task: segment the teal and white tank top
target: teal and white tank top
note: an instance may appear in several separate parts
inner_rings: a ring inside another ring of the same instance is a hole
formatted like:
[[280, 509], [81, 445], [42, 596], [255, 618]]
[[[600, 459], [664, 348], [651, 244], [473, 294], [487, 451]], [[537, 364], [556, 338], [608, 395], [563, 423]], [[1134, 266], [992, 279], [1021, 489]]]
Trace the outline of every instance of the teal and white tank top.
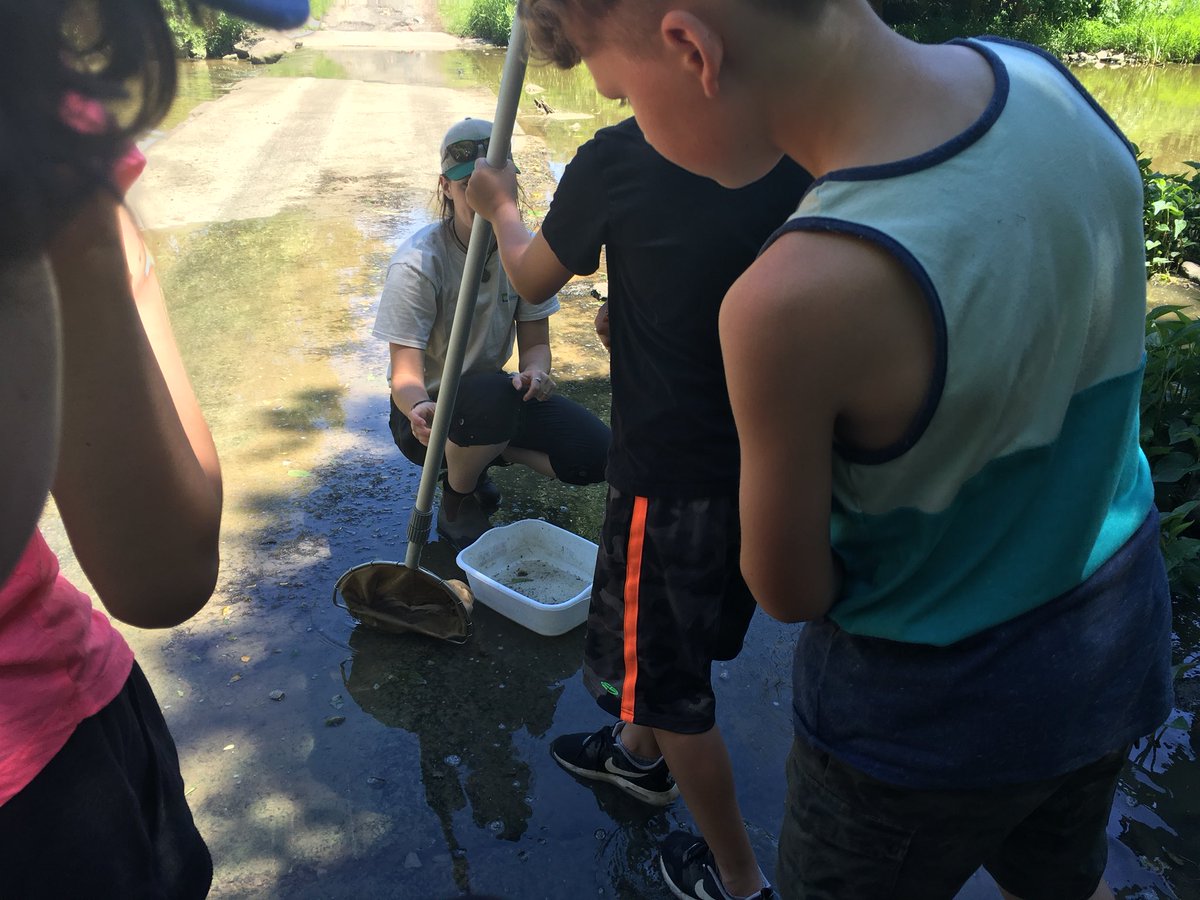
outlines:
[[923, 411], [901, 444], [876, 452], [840, 445], [835, 460], [832, 541], [848, 572], [843, 594], [829, 616], [848, 633], [942, 646], [1010, 620], [1080, 586], [1130, 538], [1146, 518], [1154, 501], [1149, 468], [1137, 442], [1144, 345], [1145, 285], [1142, 183], [1131, 146], [1108, 117], [1058, 62], [1032, 47], [993, 39], [961, 41], [986, 57], [996, 77], [993, 100], [978, 121], [956, 139], [920, 156], [882, 166], [836, 171], [817, 181], [780, 232], [803, 230], [843, 233], [876, 243], [905, 265], [926, 296], [936, 328], [936, 369]]

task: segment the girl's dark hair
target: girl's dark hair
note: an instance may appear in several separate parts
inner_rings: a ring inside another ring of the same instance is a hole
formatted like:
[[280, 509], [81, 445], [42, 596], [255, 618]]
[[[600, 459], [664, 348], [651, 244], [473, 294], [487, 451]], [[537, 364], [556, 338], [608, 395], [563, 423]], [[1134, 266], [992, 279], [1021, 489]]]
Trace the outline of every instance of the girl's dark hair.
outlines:
[[[72, 214], [79, 202], [96, 189], [110, 184], [113, 166], [135, 138], [162, 120], [175, 95], [175, 49], [160, 0], [0, 0], [0, 173], [0, 260], [38, 252], [52, 233]], [[83, 130], [66, 122], [63, 112], [68, 98], [99, 101], [107, 111], [106, 120]]]

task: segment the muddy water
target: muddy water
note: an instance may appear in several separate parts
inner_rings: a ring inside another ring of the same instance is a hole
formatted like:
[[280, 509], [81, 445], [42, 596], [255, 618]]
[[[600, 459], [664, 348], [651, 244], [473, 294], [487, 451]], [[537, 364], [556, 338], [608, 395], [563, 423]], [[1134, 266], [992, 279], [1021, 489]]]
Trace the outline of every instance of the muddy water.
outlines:
[[1200, 66], [1172, 66], [1109, 68], [1076, 67], [1072, 72], [1110, 113], [1132, 141], [1153, 158], [1156, 169], [1163, 172], [1194, 171], [1184, 164], [1189, 160], [1200, 161]]
[[170, 111], [158, 128], [160, 132], [166, 132], [180, 123], [198, 104], [216, 99], [229, 90], [239, 81], [257, 74], [253, 67], [229, 61], [214, 60], [190, 62], [181, 65], [179, 71], [179, 84], [176, 99]]
[[[666, 831], [691, 825], [685, 808], [649, 811], [612, 789], [580, 787], [551, 761], [547, 745], [559, 733], [594, 729], [603, 719], [581, 686], [582, 630], [544, 639], [479, 606], [474, 639], [463, 648], [375, 633], [357, 625], [329, 602], [333, 582], [347, 567], [372, 558], [401, 559], [418, 473], [396, 451], [386, 428], [385, 348], [369, 336], [385, 262], [398, 242], [429, 220], [428, 191], [381, 185], [379, 195], [351, 212], [310, 202], [267, 218], [158, 230], [149, 234], [181, 347], [223, 456], [227, 497], [220, 592], [201, 617], [161, 638], [127, 632], [151, 675], [179, 744], [193, 809], [215, 855], [218, 897], [446, 897], [470, 890], [506, 897], [663, 897], [653, 852]], [[1110, 879], [1122, 897], [1200, 897], [1196, 716], [1182, 703], [1171, 723], [1134, 752], [1110, 820]], [[741, 803], [759, 859], [770, 873], [780, 818], [781, 771], [791, 729], [788, 705], [792, 629], [758, 616], [739, 660], [713, 668], [722, 723], [738, 772]], [[218, 63], [184, 65], [183, 95], [166, 129], [247, 77], [321, 77], [469, 89], [499, 82], [500, 52], [329, 51], [296, 53], [272, 68]], [[597, 94], [584, 74], [533, 69], [527, 80], [543, 90], [523, 96], [520, 127], [545, 142], [544, 161], [553, 173], [594, 129], [628, 114]], [[608, 418], [607, 359], [592, 330], [591, 282], [570, 284], [551, 328], [561, 390]], [[596, 541], [604, 488], [571, 488], [510, 468], [496, 475], [506, 498], [496, 523], [539, 517]], [[435, 540], [424, 549], [421, 563], [444, 577], [461, 577], [452, 552]], [[1183, 603], [1176, 623], [1181, 651], [1200, 646], [1197, 605]], [[544, 204], [546, 184], [533, 161], [520, 160], [535, 215]], [[995, 896], [981, 875], [961, 895], [971, 899]], [[66, 546], [51, 514], [46, 523], [54, 547]]]
[[[345, 78], [398, 83], [462, 86], [484, 85], [494, 90], [498, 89], [504, 54], [500, 49], [413, 53], [396, 51], [346, 49], [296, 52], [273, 67], [269, 73], [287, 77], [299, 76]], [[592, 82], [581, 69], [565, 72], [554, 67], [534, 64], [529, 67], [521, 103], [520, 126], [544, 140], [552, 167], [560, 170], [570, 159], [578, 146], [599, 128], [622, 120], [631, 114], [628, 108], [599, 94]]]

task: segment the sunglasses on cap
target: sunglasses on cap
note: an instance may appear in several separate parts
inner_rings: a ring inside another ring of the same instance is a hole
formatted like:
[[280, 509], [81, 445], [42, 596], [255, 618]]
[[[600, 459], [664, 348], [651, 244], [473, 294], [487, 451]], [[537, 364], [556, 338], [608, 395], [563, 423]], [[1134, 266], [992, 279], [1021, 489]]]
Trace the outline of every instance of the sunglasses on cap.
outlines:
[[486, 138], [481, 140], [465, 139], [454, 142], [446, 146], [446, 153], [454, 162], [459, 163], [471, 162], [486, 155], [490, 140]]

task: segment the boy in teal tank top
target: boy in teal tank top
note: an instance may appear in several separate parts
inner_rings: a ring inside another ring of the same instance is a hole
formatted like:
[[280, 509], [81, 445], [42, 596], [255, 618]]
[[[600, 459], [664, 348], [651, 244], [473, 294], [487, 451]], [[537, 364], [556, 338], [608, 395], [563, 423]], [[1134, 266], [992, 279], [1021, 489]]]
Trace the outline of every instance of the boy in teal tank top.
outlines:
[[1137, 442], [1145, 293], [1141, 182], [1131, 148], [1108, 117], [1058, 63], [1033, 48], [992, 39], [920, 45], [894, 34], [863, 0], [521, 0], [536, 49], [562, 67], [584, 61], [604, 95], [629, 99], [648, 141], [669, 160], [731, 188], [751, 183], [788, 154], [818, 179], [721, 306], [721, 345], [741, 447], [742, 570], [760, 606], [780, 620], [809, 622], [797, 643], [794, 689], [796, 739], [788, 765], [789, 793], [775, 881], [785, 898], [950, 898], [983, 865], [1009, 897], [1057, 899], [1113, 896], [1103, 881], [1109, 807], [1130, 743], [1153, 730], [1170, 713], [1169, 602], [1148, 468]]

